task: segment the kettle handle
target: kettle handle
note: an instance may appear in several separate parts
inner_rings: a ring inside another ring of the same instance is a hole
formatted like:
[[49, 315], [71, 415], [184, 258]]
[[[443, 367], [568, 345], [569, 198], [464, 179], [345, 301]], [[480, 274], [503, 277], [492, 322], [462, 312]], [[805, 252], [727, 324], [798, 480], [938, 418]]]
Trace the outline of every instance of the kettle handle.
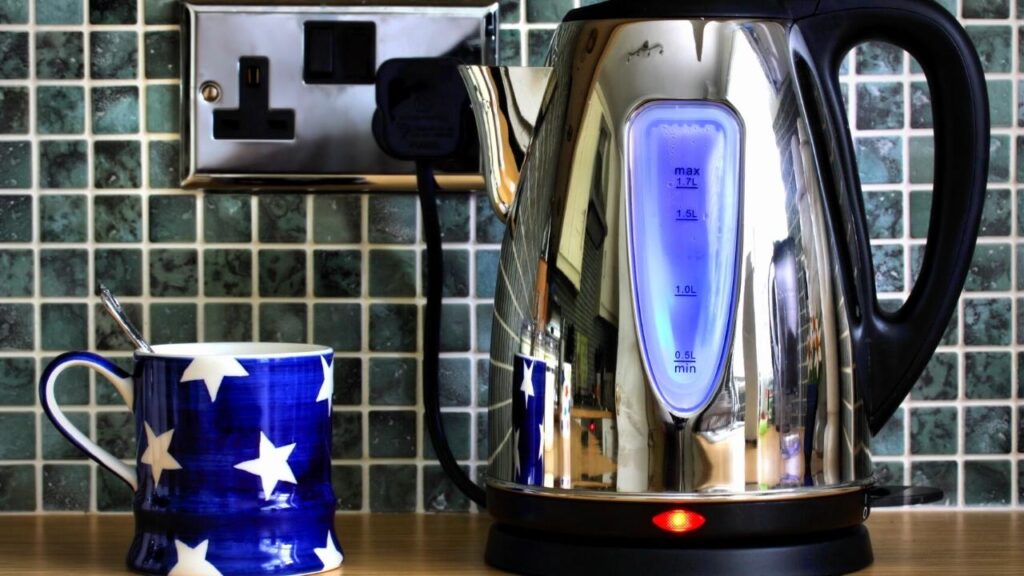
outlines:
[[871, 434], [878, 432], [910, 391], [939, 342], [955, 309], [970, 267], [982, 213], [988, 169], [990, 135], [987, 91], [981, 64], [970, 39], [955, 18], [933, 1], [923, 0], [822, 0], [814, 16], [796, 21], [791, 41], [798, 69], [819, 88], [822, 100], [814, 103], [812, 94], [803, 93], [807, 108], [819, 107], [820, 119], [836, 138], [813, 139], [831, 149], [816, 149], [820, 166], [857, 166], [838, 77], [840, 62], [855, 45], [874, 39], [896, 44], [917, 58], [925, 72], [932, 95], [935, 149], [934, 193], [927, 246], [916, 284], [902, 307], [893, 313], [882, 310], [877, 301], [870, 247], [857, 170], [832, 169], [831, 180], [822, 172], [827, 207], [841, 270], [858, 381], [865, 402]]

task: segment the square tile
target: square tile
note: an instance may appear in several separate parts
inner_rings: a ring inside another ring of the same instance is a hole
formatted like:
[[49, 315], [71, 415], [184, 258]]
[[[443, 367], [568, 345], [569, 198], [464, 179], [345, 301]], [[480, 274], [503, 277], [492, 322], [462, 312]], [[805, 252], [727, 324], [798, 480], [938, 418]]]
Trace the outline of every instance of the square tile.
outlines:
[[857, 128], [862, 130], [879, 129], [898, 129], [903, 127], [904, 123], [903, 105], [904, 99], [903, 86], [902, 82], [864, 82], [857, 85]]
[[438, 198], [438, 211], [440, 222], [442, 242], [447, 243], [461, 243], [469, 241], [470, 229], [470, 196], [465, 194], [445, 194]]
[[80, 79], [84, 77], [84, 65], [83, 34], [79, 32], [41, 32], [35, 32], [36, 62], [36, 77], [40, 79]]
[[[430, 464], [423, 467], [423, 499], [425, 511], [430, 512], [468, 512], [470, 501], [455, 485], [439, 465]], [[461, 465], [462, 470], [468, 474], [469, 466]]]
[[135, 416], [124, 409], [123, 411], [104, 411], [96, 414], [96, 426], [95, 437], [96, 443], [116, 457], [122, 459], [136, 459]]
[[251, 195], [217, 194], [206, 194], [203, 199], [204, 211], [204, 239], [208, 242], [251, 242], [252, 236]]
[[996, 461], [967, 461], [964, 465], [964, 504], [968, 506], [1009, 506], [1012, 502], [1011, 489], [1011, 464], [1009, 460], [1000, 460]]
[[[125, 400], [117, 389], [108, 381], [104, 377], [95, 378], [94, 397], [94, 402], [99, 406], [113, 406], [119, 409], [125, 407]], [[133, 372], [134, 368], [134, 359], [130, 356], [106, 354], [105, 357], [109, 360], [116, 366], [129, 373]], [[124, 351], [131, 353], [135, 348], [131, 345], [126, 345]], [[97, 310], [97, 313], [109, 316], [104, 310]]]
[[399, 358], [371, 357], [369, 361], [369, 402], [371, 406], [415, 406], [417, 397], [418, 383], [418, 362], [416, 358]]
[[25, 32], [16, 32], [0, 31], [0, 79], [28, 79], [29, 61], [29, 52], [28, 47], [29, 35]]
[[477, 414], [476, 439], [477, 460], [486, 460], [490, 457], [489, 446], [489, 442], [488, 411], [479, 411]]
[[302, 250], [260, 250], [258, 255], [259, 265], [259, 295], [265, 297], [300, 297], [306, 294], [306, 252]]
[[1012, 301], [1007, 298], [966, 298], [963, 305], [964, 313], [964, 342], [968, 345], [1009, 345], [1011, 341]]
[[82, 0], [36, 0], [35, 7], [35, 15], [36, 23], [40, 25], [74, 25], [83, 23], [83, 4]]
[[992, 127], [1011, 127], [1013, 124], [1013, 85], [1011, 80], [989, 80], [987, 83], [987, 88], [989, 99], [990, 121]]
[[904, 290], [904, 272], [903, 257], [904, 251], [902, 245], [876, 245], [871, 247], [872, 258], [875, 270], [875, 281], [878, 292], [898, 292]]
[[362, 427], [363, 413], [358, 411], [335, 411], [332, 415], [332, 443], [331, 450], [333, 459], [360, 459], [363, 455], [363, 436]]
[[0, 200], [0, 242], [25, 243], [32, 241], [32, 197], [24, 195], [1, 195]]
[[307, 305], [300, 303], [260, 303], [259, 308], [259, 341], [268, 342], [277, 342], [300, 343], [307, 342]]
[[32, 250], [16, 250], [0, 249], [0, 297], [31, 297], [34, 293], [34, 255]]
[[[5, 162], [0, 165], [0, 189], [23, 189], [32, 187], [32, 175], [31, 162], [32, 146], [30, 142], [12, 141], [0, 141], [0, 158], [4, 158]], [[0, 200], [0, 210], [4, 201]]]
[[118, 477], [101, 467], [97, 467], [97, 475], [96, 500], [97, 510], [101, 512], [132, 512], [133, 491]]
[[[899, 191], [883, 191], [881, 192], [865, 192], [863, 196], [869, 235], [873, 239], [897, 239], [903, 237], [903, 194]], [[497, 251], [493, 256], [495, 263], [492, 267], [496, 274]], [[478, 251], [478, 287], [480, 280], [479, 273], [480, 259]], [[492, 290], [494, 280], [491, 280]]]
[[471, 348], [471, 329], [469, 315], [470, 308], [468, 304], [444, 304], [442, 308], [442, 323], [440, 347], [442, 352], [468, 352]]
[[858, 46], [856, 52], [856, 69], [858, 74], [865, 75], [891, 75], [903, 73], [904, 51], [900, 48], [894, 45], [882, 42], [870, 42]]
[[418, 326], [417, 313], [417, 306], [410, 304], [370, 304], [369, 347], [370, 351], [385, 352], [416, 352]]
[[187, 303], [176, 303], [172, 304], [152, 303], [150, 307], [150, 340], [152, 344], [183, 343], [197, 342], [198, 338], [197, 323], [197, 308], [195, 304]]
[[[469, 296], [469, 251], [461, 249], [447, 249], [443, 251], [442, 297], [447, 298], [459, 298]], [[428, 286], [427, 253], [424, 249], [421, 253], [421, 293], [425, 294]], [[373, 265], [371, 261], [371, 275]]]
[[29, 92], [26, 87], [0, 87], [0, 134], [27, 134], [29, 125]]
[[871, 441], [871, 446], [872, 454], [876, 456], [901, 456], [905, 454], [904, 430], [904, 409], [900, 407]]
[[1012, 56], [1012, 28], [1008, 26], [980, 25], [967, 25], [965, 28], [975, 47], [981, 60], [983, 71], [987, 73], [992, 72], [1010, 72]]
[[88, 465], [47, 464], [42, 466], [43, 496], [43, 509], [47, 511], [88, 511], [91, 491], [90, 469]]
[[130, 0], [88, 0], [89, 4], [90, 24], [135, 24], [137, 21], [137, 2]]
[[369, 296], [374, 297], [414, 297], [416, 293], [416, 253], [411, 250], [369, 250]]
[[1011, 218], [1012, 212], [1011, 208], [1012, 202], [1010, 189], [988, 189], [986, 195], [979, 235], [984, 237], [1001, 236], [1009, 236], [1012, 232]]
[[490, 352], [491, 333], [492, 327], [493, 309], [493, 305], [489, 304], [478, 304], [476, 307], [476, 352], [486, 353]]
[[39, 197], [40, 238], [42, 242], [86, 242], [86, 195], [46, 195]]
[[445, 407], [467, 407], [472, 405], [471, 363], [469, 358], [447, 358], [440, 358], [439, 367], [439, 384], [440, 406]]
[[35, 360], [30, 357], [6, 357], [0, 359], [0, 404], [7, 406], [31, 406], [35, 404], [36, 397]]
[[83, 189], [88, 187], [87, 146], [87, 142], [83, 140], [46, 140], [39, 142], [39, 155], [40, 187], [50, 189], [61, 189], [72, 188]]
[[500, 244], [504, 238], [505, 230], [505, 225], [501, 222], [491, 206], [489, 200], [479, 196], [474, 197], [476, 208], [475, 235], [475, 242], [478, 244]]
[[361, 293], [361, 277], [362, 255], [359, 250], [315, 250], [313, 254], [314, 276], [314, 296], [321, 297], [358, 297]]
[[86, 304], [70, 304], [42, 303], [40, 319], [42, 331], [41, 340], [41, 346], [43, 350], [59, 351], [82, 350], [88, 347], [87, 329], [88, 325], [88, 310]]
[[934, 181], [934, 169], [935, 155], [934, 138], [930, 136], [925, 136], [921, 137], [910, 137], [909, 152], [910, 158], [909, 162], [910, 180], [911, 183], [930, 183]]
[[963, 17], [975, 19], [1002, 19], [1009, 18], [1010, 14], [1010, 4], [1009, 0], [963, 0]]
[[417, 473], [417, 467], [411, 464], [407, 465], [371, 465], [369, 469], [370, 507], [370, 512], [382, 512], [387, 513], [412, 512], [416, 511]]
[[1010, 174], [1011, 143], [1009, 135], [992, 135], [990, 142], [989, 182], [994, 183], [1009, 182]]
[[119, 296], [142, 296], [142, 251], [138, 249], [119, 249], [97, 248], [94, 253], [94, 270], [97, 284], [102, 283], [114, 293]]
[[527, 64], [530, 66], [542, 66], [546, 63], [548, 52], [554, 33], [554, 29], [532, 29], [527, 31], [528, 49], [528, 60]]
[[272, 194], [259, 196], [259, 238], [261, 242], [270, 243], [301, 243], [306, 241], [306, 196], [293, 194]]
[[958, 441], [957, 409], [953, 407], [940, 407], [934, 408], [916, 407], [911, 409], [911, 454], [956, 454]]
[[522, 10], [520, 0], [505, 0], [500, 2], [499, 7], [499, 12], [500, 22], [503, 24], [515, 24], [520, 22]]
[[[47, 460], [86, 460], [87, 456], [59, 432], [48, 418], [42, 417], [40, 421], [42, 428], [41, 446], [42, 450], [42, 457]], [[88, 437], [91, 433], [90, 415], [86, 412], [69, 412], [64, 414], [75, 427]]]
[[150, 295], [161, 297], [180, 297], [197, 295], [198, 262], [197, 251], [193, 249], [151, 249], [150, 254]]
[[916, 81], [911, 83], [910, 88], [910, 97], [911, 111], [910, 128], [933, 128], [933, 123], [931, 95], [926, 81]]
[[204, 295], [218, 297], [250, 297], [252, 293], [253, 278], [252, 269], [252, 251], [247, 249], [205, 249], [203, 258], [204, 280]]
[[175, 140], [150, 141], [149, 146], [149, 187], [154, 188], [163, 188], [176, 189], [181, 186], [180, 165], [180, 141]]
[[145, 87], [146, 93], [146, 131], [154, 133], [180, 133], [180, 93], [181, 89], [178, 85], [150, 84]]
[[138, 59], [138, 38], [135, 31], [95, 31], [90, 33], [90, 77], [94, 79], [134, 79], [138, 77], [139, 70]]
[[[468, 460], [471, 456], [471, 421], [470, 414], [466, 412], [443, 412], [442, 417], [442, 423], [448, 443], [456, 460]], [[438, 459], [426, 428], [425, 423], [422, 434], [424, 457], [432, 461]]]
[[179, 5], [176, 0], [144, 0], [144, 16], [146, 24], [178, 24], [180, 21], [180, 14]]
[[965, 356], [965, 394], [968, 399], [1009, 399], [1011, 395], [1012, 363], [1012, 355], [1008, 352], [967, 352]]
[[34, 350], [34, 316], [33, 305], [29, 304], [0, 303], [0, 351], [25, 350]]
[[486, 359], [477, 360], [476, 372], [477, 378], [476, 382], [477, 388], [477, 407], [485, 407], [489, 405], [490, 360]]
[[374, 458], [415, 458], [417, 451], [417, 428], [415, 411], [383, 411], [375, 410], [369, 412], [369, 457]]
[[926, 238], [929, 231], [932, 200], [932, 192], [924, 191], [911, 191], [910, 196], [910, 238]]
[[[897, 183], [901, 182], [903, 177], [903, 158], [901, 137], [862, 137], [855, 139], [855, 146], [861, 181], [865, 184], [874, 184]], [[913, 155], [913, 145], [911, 149]]]
[[0, 491], [0, 511], [7, 512], [31, 512], [36, 510], [35, 466], [28, 464], [26, 465], [0, 465], [0, 486], [4, 486], [4, 490]]
[[116, 134], [137, 133], [139, 129], [139, 97], [138, 88], [134, 86], [114, 86], [110, 87], [92, 87], [92, 133], [97, 134]]
[[84, 89], [80, 86], [48, 86], [44, 85], [37, 87], [36, 94], [37, 115], [36, 122], [37, 131], [41, 134], [82, 134], [84, 130], [85, 106]]
[[105, 140], [93, 142], [94, 162], [94, 187], [103, 189], [124, 188], [139, 188], [141, 184], [141, 160], [140, 143], [136, 141], [123, 141]]
[[357, 352], [361, 350], [361, 336], [362, 330], [361, 305], [357, 303], [350, 304], [316, 303], [314, 307], [314, 334], [313, 338], [316, 343], [332, 347], [336, 351], [348, 351]]
[[96, 242], [123, 243], [142, 242], [142, 208], [140, 195], [95, 195], [94, 200], [94, 238]]
[[1009, 244], [983, 244], [977, 246], [974, 253], [968, 277], [964, 288], [969, 291], [1003, 291], [1010, 290], [1011, 284], [1012, 249]]
[[40, 288], [42, 297], [83, 297], [89, 295], [88, 284], [88, 264], [89, 258], [86, 250], [74, 249], [62, 250], [44, 249], [39, 251], [40, 275]]
[[1012, 439], [1011, 418], [1011, 409], [1007, 406], [966, 406], [964, 417], [964, 452], [968, 454], [1006, 454], [1010, 453]]
[[362, 360], [357, 357], [342, 357], [335, 355], [333, 366], [334, 386], [334, 391], [332, 399], [335, 406], [359, 406], [362, 402]]
[[251, 304], [207, 303], [204, 307], [204, 341], [211, 342], [244, 342], [253, 340], [253, 313]]
[[417, 202], [415, 197], [406, 195], [374, 195], [369, 197], [368, 206], [368, 240], [375, 244], [410, 244], [416, 241]]
[[[133, 351], [135, 347], [102, 305], [98, 303], [93, 306], [95, 330], [95, 345], [97, 350], [122, 351]], [[141, 303], [127, 302], [122, 302], [122, 307], [129, 318], [135, 326], [147, 326], [143, 321], [143, 307]], [[97, 389], [107, 385], [101, 384], [103, 379], [96, 379]]]
[[191, 195], [176, 194], [174, 195], [154, 195], [149, 198], [149, 237], [151, 242], [194, 242], [196, 238], [196, 198]]
[[146, 32], [144, 41], [146, 53], [145, 62], [145, 77], [149, 79], [167, 79], [178, 78], [180, 73], [179, 52], [180, 37], [178, 31], [157, 31], [155, 32]]
[[4, 442], [0, 444], [0, 460], [17, 460], [34, 459], [36, 455], [36, 423], [35, 425], [36, 415], [31, 412], [2, 412], [0, 416], [0, 437], [4, 437]]
[[937, 488], [943, 491], [945, 497], [934, 505], [956, 506], [958, 502], [958, 469], [956, 461], [920, 461], [911, 463], [911, 485]]
[[363, 484], [362, 475], [363, 467], [358, 465], [343, 465], [339, 466], [332, 466], [331, 473], [332, 486], [336, 501], [336, 509], [342, 511], [358, 511], [362, 509], [362, 493]]
[[24, 24], [28, 22], [28, 0], [0, 0], [0, 24]]
[[360, 196], [346, 195], [318, 195], [313, 197], [313, 238], [316, 243], [331, 244], [346, 244], [359, 243], [362, 237], [362, 201]]
[[506, 66], [522, 66], [522, 47], [521, 34], [519, 30], [513, 30], [503, 29], [499, 31], [498, 48], [498, 57], [499, 65]]
[[573, 8], [573, 4], [572, 0], [547, 0], [539, 2], [536, 1], [526, 2], [526, 21], [530, 23], [556, 23], [560, 22], [567, 12]]

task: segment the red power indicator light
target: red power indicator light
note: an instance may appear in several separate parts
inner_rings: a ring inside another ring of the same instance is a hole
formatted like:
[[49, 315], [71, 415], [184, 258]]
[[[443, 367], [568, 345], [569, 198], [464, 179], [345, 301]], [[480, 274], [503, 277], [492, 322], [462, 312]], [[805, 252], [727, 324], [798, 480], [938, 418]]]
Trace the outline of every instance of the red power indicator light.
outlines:
[[704, 525], [705, 521], [704, 517], [698, 513], [682, 509], [676, 509], [663, 512], [653, 517], [652, 522], [659, 528], [665, 531], [673, 533], [680, 534], [694, 531]]

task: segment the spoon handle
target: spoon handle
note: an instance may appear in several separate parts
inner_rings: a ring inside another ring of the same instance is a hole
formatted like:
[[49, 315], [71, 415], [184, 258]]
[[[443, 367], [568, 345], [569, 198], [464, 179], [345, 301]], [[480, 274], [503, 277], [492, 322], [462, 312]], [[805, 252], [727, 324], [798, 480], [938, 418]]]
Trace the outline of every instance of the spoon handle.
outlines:
[[103, 284], [99, 284], [99, 290], [101, 299], [106, 309], [114, 319], [122, 330], [136, 346], [140, 350], [151, 353], [153, 350], [144, 337], [130, 321], [121, 305], [111, 292]]

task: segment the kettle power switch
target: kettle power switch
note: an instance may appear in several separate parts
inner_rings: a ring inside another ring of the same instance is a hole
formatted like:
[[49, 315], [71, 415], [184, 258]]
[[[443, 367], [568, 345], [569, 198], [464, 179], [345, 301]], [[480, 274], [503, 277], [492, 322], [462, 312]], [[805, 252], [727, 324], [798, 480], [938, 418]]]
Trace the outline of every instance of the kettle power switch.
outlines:
[[307, 21], [304, 25], [304, 51], [303, 78], [306, 84], [373, 84], [376, 80], [376, 26], [374, 22], [345, 21]]

